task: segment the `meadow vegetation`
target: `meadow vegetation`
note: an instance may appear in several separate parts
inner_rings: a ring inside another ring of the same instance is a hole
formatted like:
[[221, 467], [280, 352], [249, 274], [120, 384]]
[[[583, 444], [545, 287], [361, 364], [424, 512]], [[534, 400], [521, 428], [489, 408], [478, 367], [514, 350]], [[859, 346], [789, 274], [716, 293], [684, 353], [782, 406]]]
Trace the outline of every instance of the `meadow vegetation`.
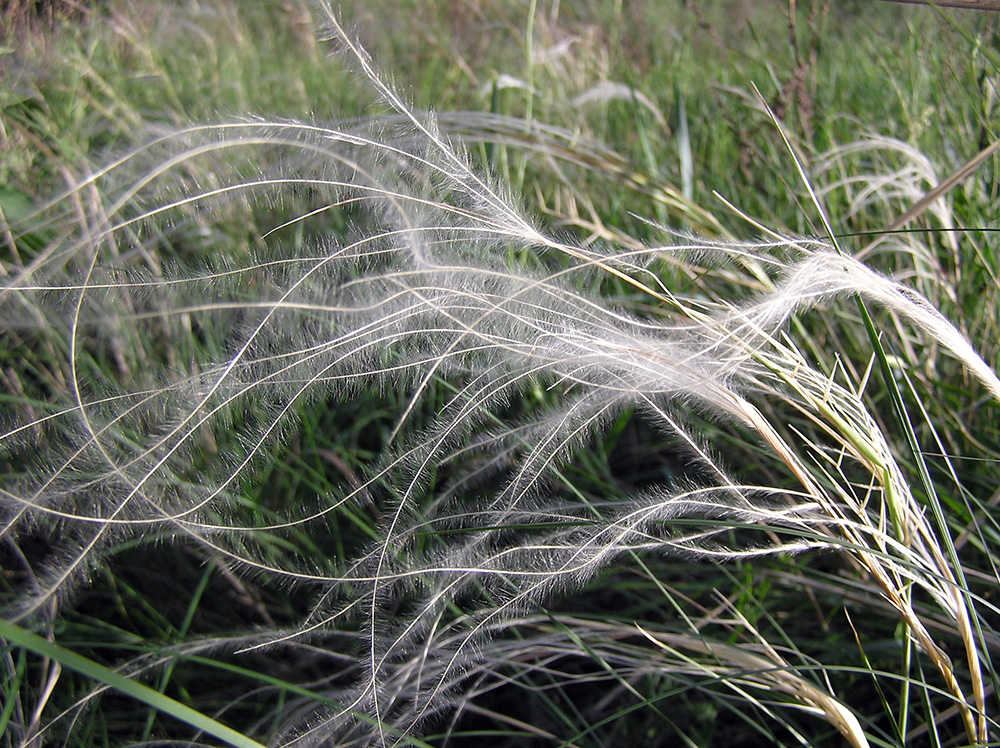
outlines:
[[339, 7], [299, 0], [69, 3], [11, 2], [0, 24], [0, 633], [0, 745], [577, 746], [988, 746], [998, 741], [1000, 502], [999, 24], [996, 13], [885, 2], [365, 1]]

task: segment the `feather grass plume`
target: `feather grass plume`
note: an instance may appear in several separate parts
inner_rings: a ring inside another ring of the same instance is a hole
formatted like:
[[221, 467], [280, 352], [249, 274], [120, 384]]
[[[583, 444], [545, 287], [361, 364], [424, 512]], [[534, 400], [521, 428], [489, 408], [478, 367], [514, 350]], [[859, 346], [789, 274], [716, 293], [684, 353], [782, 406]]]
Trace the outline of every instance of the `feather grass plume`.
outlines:
[[[24, 621], [69, 598], [107, 554], [135, 537], [192, 542], [244, 574], [258, 574], [311, 588], [316, 603], [300, 626], [240, 640], [242, 650], [351, 630], [363, 644], [364, 664], [325, 713], [290, 714], [284, 734], [289, 745], [393, 745], [458, 705], [513, 644], [505, 637], [548, 599], [583, 586], [617, 559], [667, 554], [681, 558], [733, 561], [826, 549], [841, 553], [866, 574], [940, 676], [973, 744], [989, 740], [984, 661], [991, 647], [975, 624], [979, 617], [859, 390], [814, 368], [789, 337], [792, 316], [845, 297], [860, 296], [954, 356], [999, 400], [1000, 381], [955, 327], [913, 290], [816, 241], [775, 236], [758, 243], [710, 242], [682, 236], [669, 246], [616, 248], [575, 244], [536, 225], [504, 189], [475, 171], [429, 116], [417, 116], [377, 74], [367, 56], [328, 12], [329, 29], [395, 113], [367, 129], [274, 121], [249, 121], [171, 130], [92, 174], [12, 233], [50, 231], [56, 239], [3, 282], [0, 305], [7, 332], [52, 351], [36, 385], [52, 405], [25, 404], [0, 437], [4, 458], [25, 468], [3, 478], [3, 536], [16, 546], [43, 527], [52, 544], [5, 614]], [[302, 410], [374, 391], [407, 393], [382, 459], [340, 493], [249, 522], [242, 492], [261, 464], [282, 442]], [[858, 747], [868, 743], [851, 709], [778, 655], [644, 629], [664, 672], [710, 674], [735, 686], [774, 688], [826, 719]], [[615, 499], [595, 500], [560, 489], [562, 471], [612, 423], [632, 411], [671, 437], [688, 462], [688, 476]], [[759, 267], [757, 296], [738, 303], [685, 297], [665, 284], [655, 271], [664, 256]], [[371, 543], [345, 558], [312, 558], [306, 552], [270, 553], [266, 544], [291, 532], [325, 533], [331, 515], [374, 505], [381, 520]], [[703, 433], [706, 419], [743, 433], [799, 484], [774, 486], [738, 480]], [[930, 598], [965, 645], [961, 669], [949, 659], [913, 602], [916, 589]], [[272, 218], [237, 251], [213, 252], [214, 225], [252, 215]], [[776, 402], [816, 425], [816, 434], [794, 442], [767, 413]], [[655, 307], [655, 316], [609, 301], [597, 289], [610, 280]], [[516, 407], [533, 392], [539, 406]], [[553, 638], [520, 644], [555, 647]]]

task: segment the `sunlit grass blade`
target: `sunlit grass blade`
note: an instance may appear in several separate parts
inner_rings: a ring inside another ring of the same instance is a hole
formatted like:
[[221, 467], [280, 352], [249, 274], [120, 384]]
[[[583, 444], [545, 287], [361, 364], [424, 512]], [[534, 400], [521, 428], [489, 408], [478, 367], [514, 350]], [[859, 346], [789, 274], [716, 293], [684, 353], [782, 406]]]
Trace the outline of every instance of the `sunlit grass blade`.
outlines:
[[128, 678], [96, 662], [47, 640], [5, 619], [0, 619], [0, 638], [25, 650], [59, 663], [64, 667], [79, 673], [96, 682], [112, 688], [158, 711], [189, 725], [199, 731], [211, 735], [236, 748], [263, 748], [262, 744], [198, 711], [171, 698], [162, 693], [139, 682]]

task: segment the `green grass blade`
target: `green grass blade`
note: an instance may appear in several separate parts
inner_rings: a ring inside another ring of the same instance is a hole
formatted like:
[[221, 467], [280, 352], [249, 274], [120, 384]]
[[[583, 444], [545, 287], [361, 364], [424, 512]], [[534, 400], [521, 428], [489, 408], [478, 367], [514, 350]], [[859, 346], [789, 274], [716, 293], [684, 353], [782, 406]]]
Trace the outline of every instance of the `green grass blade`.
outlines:
[[218, 739], [235, 748], [265, 748], [262, 744], [171, 698], [141, 683], [129, 679], [92, 660], [40, 637], [9, 621], [0, 619], [0, 638], [49, 659], [59, 662], [62, 666], [115, 689]]
[[17, 693], [24, 676], [26, 668], [26, 658], [23, 651], [20, 655], [14, 668], [13, 676], [4, 688], [4, 706], [2, 712], [0, 712], [0, 735], [5, 734], [17, 701]]
[[694, 197], [694, 171], [692, 150], [684, 96], [679, 83], [676, 79], [674, 85], [675, 97], [677, 104], [676, 118], [677, 138], [677, 145], [681, 172], [682, 192], [686, 199], [693, 201]]
[[[207, 586], [214, 568], [210, 564], [205, 569], [190, 602], [184, 619], [177, 633], [179, 637], [186, 637], [195, 613]], [[163, 670], [156, 690], [161, 693], [165, 691], [174, 670], [175, 661], [170, 661]], [[150, 710], [142, 734], [144, 740], [148, 740], [152, 732], [156, 715], [156, 710]]]

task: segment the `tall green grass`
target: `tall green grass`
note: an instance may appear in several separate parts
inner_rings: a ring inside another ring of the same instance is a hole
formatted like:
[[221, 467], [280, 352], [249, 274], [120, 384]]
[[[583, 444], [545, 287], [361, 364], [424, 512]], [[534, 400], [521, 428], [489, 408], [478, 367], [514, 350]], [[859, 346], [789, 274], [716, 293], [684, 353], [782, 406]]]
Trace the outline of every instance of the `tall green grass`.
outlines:
[[3, 742], [12, 745], [215, 744], [338, 745], [676, 745], [986, 745], [996, 739], [998, 397], [995, 97], [997, 32], [991, 15], [891, 5], [752, 5], [737, 24], [728, 5], [586, 4], [366, 6], [352, 28], [329, 7], [293, 2], [255, 6], [111, 4], [42, 23], [26, 10], [8, 20], [4, 75], [0, 363], [4, 637]]

